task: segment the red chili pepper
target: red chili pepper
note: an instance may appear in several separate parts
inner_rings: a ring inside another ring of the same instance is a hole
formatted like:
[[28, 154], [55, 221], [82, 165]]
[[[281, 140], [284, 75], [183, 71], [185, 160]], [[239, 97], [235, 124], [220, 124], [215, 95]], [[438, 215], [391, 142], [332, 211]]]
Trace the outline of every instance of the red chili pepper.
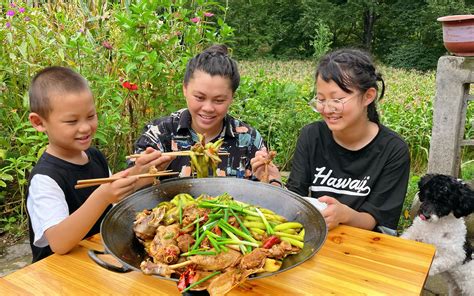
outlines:
[[272, 247], [272, 246], [281, 242], [281, 241], [277, 236], [273, 235], [268, 238], [267, 238], [263, 244], [262, 248], [264, 248], [268, 249]]
[[222, 231], [219, 226], [216, 225], [213, 229], [213, 233], [214, 233], [220, 236], [222, 235]]
[[186, 288], [197, 280], [197, 277], [196, 272], [193, 267], [190, 266], [185, 272], [181, 274], [177, 287], [180, 292]]

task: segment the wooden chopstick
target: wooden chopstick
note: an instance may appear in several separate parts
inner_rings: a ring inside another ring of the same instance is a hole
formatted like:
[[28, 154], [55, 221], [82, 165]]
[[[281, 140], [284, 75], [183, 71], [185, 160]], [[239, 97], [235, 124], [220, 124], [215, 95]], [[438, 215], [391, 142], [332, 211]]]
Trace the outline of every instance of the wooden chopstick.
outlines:
[[[162, 155], [179, 156], [189, 156], [191, 152], [190, 150], [186, 150], [182, 151], [164, 152], [162, 152]], [[140, 154], [133, 154], [131, 155], [126, 156], [126, 159], [131, 160], [138, 158], [144, 155]], [[218, 155], [228, 155], [231, 153], [225, 152], [219, 152]]]
[[[75, 189], [79, 189], [94, 186], [112, 182], [122, 178], [123, 177], [110, 177], [108, 178], [101, 178], [91, 179], [79, 180], [77, 181], [77, 185], [75, 185]], [[139, 178], [148, 178], [162, 176], [172, 175], [179, 174], [179, 172], [172, 172], [171, 170], [167, 170], [165, 171], [161, 171], [152, 174], [148, 173], [136, 175]]]
[[[78, 185], [94, 183], [102, 182], [106, 183], [114, 181], [119, 179], [123, 177], [108, 177], [106, 178], [100, 178], [90, 179], [78, 180], [77, 183]], [[166, 170], [164, 171], [160, 171], [152, 174], [148, 173], [141, 174], [137, 175], [139, 178], [142, 177], [151, 177], [156, 174], [161, 175], [162, 173], [166, 173], [173, 172], [170, 170]]]

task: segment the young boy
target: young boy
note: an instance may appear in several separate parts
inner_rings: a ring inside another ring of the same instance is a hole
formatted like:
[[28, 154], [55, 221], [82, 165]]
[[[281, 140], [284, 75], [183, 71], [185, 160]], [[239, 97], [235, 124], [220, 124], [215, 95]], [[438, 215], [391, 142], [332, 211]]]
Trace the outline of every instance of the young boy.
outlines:
[[27, 208], [29, 216], [30, 240], [34, 262], [46, 257], [53, 253], [66, 254], [84, 238], [99, 232], [102, 218], [111, 206], [140, 187], [152, 181], [152, 179], [139, 179], [133, 175], [147, 171], [152, 165], [159, 165], [165, 160], [159, 160], [161, 153], [152, 149], [145, 151], [144, 156], [139, 158], [134, 167], [113, 175], [123, 177], [111, 183], [80, 189], [73, 189], [78, 180], [85, 179], [109, 177], [110, 173], [106, 159], [100, 151], [91, 147], [93, 137], [97, 129], [98, 121], [93, 96], [87, 82], [82, 76], [70, 69], [62, 67], [50, 67], [42, 70], [32, 80], [29, 92], [30, 108], [29, 120], [36, 130], [47, 134], [49, 142], [47, 148], [32, 171], [29, 182], [27, 201]]

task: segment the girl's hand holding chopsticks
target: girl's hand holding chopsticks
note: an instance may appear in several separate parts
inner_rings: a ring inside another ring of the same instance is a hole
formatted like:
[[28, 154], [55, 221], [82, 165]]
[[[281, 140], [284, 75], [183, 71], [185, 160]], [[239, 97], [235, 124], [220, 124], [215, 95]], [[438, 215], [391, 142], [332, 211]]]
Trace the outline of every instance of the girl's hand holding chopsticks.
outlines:
[[266, 181], [274, 179], [281, 180], [281, 175], [277, 167], [271, 161], [271, 155], [272, 151], [268, 152], [265, 146], [262, 149], [256, 152], [255, 157], [250, 160], [253, 175], [262, 181]]

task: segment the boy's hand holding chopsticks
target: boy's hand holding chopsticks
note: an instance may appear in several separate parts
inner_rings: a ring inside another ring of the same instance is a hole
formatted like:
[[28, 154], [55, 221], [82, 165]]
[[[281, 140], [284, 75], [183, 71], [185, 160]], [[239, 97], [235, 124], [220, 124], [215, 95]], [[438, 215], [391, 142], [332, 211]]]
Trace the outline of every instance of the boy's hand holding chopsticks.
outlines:
[[[117, 202], [134, 192], [138, 177], [134, 176], [129, 176], [129, 170], [125, 170], [115, 174], [110, 178], [115, 180], [112, 182], [103, 184], [96, 189], [92, 194], [91, 197], [97, 195], [100, 200], [106, 201], [107, 204], [112, 204]], [[86, 184], [86, 187], [94, 185]], [[84, 188], [83, 186], [79, 188]]]
[[[156, 168], [157, 171], [163, 171], [167, 169], [172, 160], [174, 160], [176, 156], [163, 155], [161, 151], [153, 149], [152, 147], [147, 147], [147, 149], [141, 153], [139, 158], [136, 159], [134, 166], [130, 168], [131, 172], [130, 171], [131, 175], [136, 175], [145, 174], [149, 172], [152, 167]], [[136, 188], [138, 189], [153, 182], [157, 178], [141, 178], [137, 183]]]
[[[75, 188], [78, 189], [107, 183], [111, 183], [128, 176], [130, 178], [135, 176], [135, 190], [153, 182], [157, 177], [178, 174], [178, 172], [165, 171], [166, 168], [175, 157], [176, 156], [168, 156], [164, 155], [159, 151], [152, 148], [148, 147], [135, 162], [134, 166], [122, 172], [116, 174], [108, 178], [104, 178], [83, 180], [79, 180]], [[156, 174], [150, 174], [149, 172], [152, 167], [157, 169]], [[125, 172], [125, 176], [121, 174]]]
[[[111, 176], [113, 177], [105, 178], [87, 179], [83, 180], [79, 180], [77, 181], [77, 185], [75, 185], [75, 189], [79, 189], [109, 183], [125, 178], [122, 176]], [[161, 176], [176, 175], [179, 173], [168, 170], [165, 171], [159, 171], [155, 173], [148, 173], [136, 175], [132, 175], [128, 177], [132, 178], [135, 177], [135, 181], [136, 180], [144, 178], [155, 178]]]

